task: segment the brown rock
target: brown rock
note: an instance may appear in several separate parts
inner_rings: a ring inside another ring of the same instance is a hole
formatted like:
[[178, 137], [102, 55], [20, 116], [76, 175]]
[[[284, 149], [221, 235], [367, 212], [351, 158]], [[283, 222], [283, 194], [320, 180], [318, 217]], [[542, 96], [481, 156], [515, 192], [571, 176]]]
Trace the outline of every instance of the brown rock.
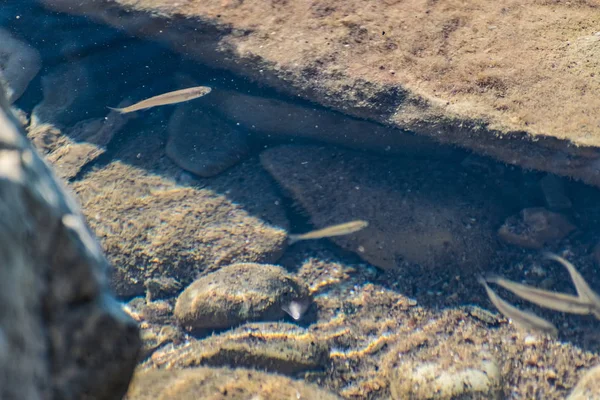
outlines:
[[180, 294], [175, 307], [175, 315], [181, 325], [193, 330], [200, 329], [215, 329], [228, 328], [249, 321], [274, 320], [282, 319], [285, 315], [284, 307], [294, 301], [305, 303], [309, 301], [308, 289], [289, 276], [283, 268], [272, 265], [245, 263], [240, 263], [227, 266], [198, 279], [190, 285]]
[[419, 264], [426, 268], [445, 267], [455, 265], [465, 268], [486, 265], [495, 247], [494, 233], [505, 212], [495, 192], [460, 168], [433, 161], [420, 161], [404, 159], [384, 159], [359, 153], [332, 148], [311, 146], [281, 146], [262, 152], [261, 159], [263, 165], [306, 211], [317, 228], [358, 219], [369, 221], [369, 227], [350, 235], [331, 238], [338, 245], [356, 253], [365, 260], [383, 269], [394, 268], [403, 260]]
[[126, 398], [128, 400], [176, 399], [183, 400], [209, 399], [222, 400], [244, 400], [255, 399], [274, 400], [305, 399], [334, 400], [341, 399], [334, 394], [318, 388], [317, 386], [277, 375], [245, 369], [213, 368], [200, 367], [186, 370], [174, 370], [141, 372], [136, 375]]
[[254, 323], [243, 325], [236, 329], [200, 340], [192, 340], [178, 346], [167, 346], [155, 352], [145, 366], [147, 368], [181, 369], [201, 365], [251, 368], [284, 374], [296, 375], [301, 372], [325, 368], [329, 362], [329, 348], [328, 344], [309, 331], [296, 325], [285, 323]]
[[82, 168], [96, 160], [100, 155], [104, 154], [106, 147], [113, 137], [127, 122], [128, 118], [116, 112], [111, 112], [105, 118], [82, 121], [64, 134], [51, 124], [41, 124], [30, 126], [28, 136], [39, 149], [47, 154], [47, 159], [55, 168], [59, 176], [63, 179], [70, 179], [75, 178]]
[[533, 249], [542, 249], [547, 243], [560, 241], [577, 228], [563, 215], [549, 211], [543, 208], [529, 208], [521, 211], [519, 215], [515, 215], [508, 218], [498, 231], [499, 238], [507, 243], [526, 248]]
[[146, 288], [146, 300], [150, 302], [154, 300], [166, 297], [170, 297], [176, 294], [181, 290], [181, 286], [180, 282], [173, 278], [167, 277], [160, 276], [148, 279], [143, 283]]
[[[155, 175], [141, 169], [116, 161], [101, 169], [92, 172], [72, 185], [83, 205], [91, 226], [98, 236], [112, 261], [116, 266], [113, 283], [118, 294], [125, 296], [141, 294], [144, 290], [143, 284], [147, 279], [159, 276], [174, 278], [184, 285], [191, 281], [198, 272], [237, 262], [274, 262], [279, 258], [286, 244], [286, 231], [267, 224], [261, 218], [234, 204], [228, 197], [208, 188], [185, 187], [177, 185], [173, 180]], [[272, 217], [277, 215], [278, 209], [272, 206], [269, 212]]]

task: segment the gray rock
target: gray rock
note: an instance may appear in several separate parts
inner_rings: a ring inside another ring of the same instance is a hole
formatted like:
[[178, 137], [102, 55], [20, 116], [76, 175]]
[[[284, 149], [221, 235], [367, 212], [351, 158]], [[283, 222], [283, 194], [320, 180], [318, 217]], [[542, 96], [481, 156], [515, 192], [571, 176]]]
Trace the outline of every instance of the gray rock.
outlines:
[[41, 58], [37, 51], [25, 43], [17, 39], [4, 29], [0, 29], [0, 87], [5, 86], [9, 103], [16, 101], [25, 91], [31, 81], [37, 74], [41, 67]]
[[10, 111], [5, 95], [0, 92], [0, 230], [0, 301], [2, 308], [0, 315], [0, 399], [113, 399], [121, 397], [125, 393], [136, 362], [141, 343], [136, 326], [109, 293], [107, 274], [109, 265], [99, 245], [87, 226], [78, 205], [57, 181], [54, 175], [25, 138], [25, 134]]
[[308, 289], [300, 284], [287, 274], [283, 268], [272, 265], [248, 263], [239, 263], [224, 267], [217, 271], [202, 277], [195, 281], [182, 292], [177, 301], [175, 308], [175, 316], [183, 326], [193, 329], [211, 329], [228, 328], [248, 321], [275, 320], [283, 318], [285, 314], [284, 308], [292, 301], [306, 302], [309, 296]]

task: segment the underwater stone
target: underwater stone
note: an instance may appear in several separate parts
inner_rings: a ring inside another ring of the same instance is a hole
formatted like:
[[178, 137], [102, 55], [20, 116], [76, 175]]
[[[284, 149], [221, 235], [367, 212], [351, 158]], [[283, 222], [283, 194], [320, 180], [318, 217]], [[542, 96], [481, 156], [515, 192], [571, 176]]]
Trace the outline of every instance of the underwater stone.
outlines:
[[156, 299], [173, 296], [175, 294], [181, 289], [181, 284], [176, 279], [169, 277], [165, 277], [159, 276], [154, 278], [149, 279], [144, 282], [144, 286], [146, 287], [146, 300], [150, 302]]
[[251, 368], [284, 374], [294, 375], [300, 372], [325, 368], [329, 361], [329, 347], [325, 341], [321, 340], [306, 329], [287, 323], [249, 323], [227, 332], [200, 340], [192, 340], [178, 346], [167, 346], [154, 353], [151, 359], [143, 366], [150, 369], [155, 368], [178, 369], [201, 365], [238, 367]]
[[250, 149], [250, 145], [246, 134], [222, 119], [217, 115], [194, 104], [185, 104], [177, 107], [170, 119], [168, 129], [169, 136], [166, 148], [166, 154], [178, 165], [185, 170], [203, 177], [213, 176], [238, 163], [248, 155]]
[[[101, 169], [93, 170], [82, 179], [73, 183], [73, 188], [82, 203], [89, 222], [116, 268], [112, 280], [114, 289], [121, 296], [134, 296], [144, 293], [144, 281], [159, 276], [176, 279], [185, 286], [202, 270], [215, 269], [233, 262], [276, 262], [286, 245], [286, 231], [264, 221], [264, 217], [276, 219], [279, 209], [273, 205], [261, 215], [246, 209], [247, 204], [238, 199], [239, 203], [235, 204], [230, 199], [239, 188], [239, 184], [229, 182], [227, 186], [231, 193], [226, 196], [211, 188], [182, 187], [173, 180], [115, 160]], [[261, 186], [261, 200], [270, 198], [266, 188]], [[212, 180], [215, 186], [219, 181]]]
[[305, 302], [309, 299], [308, 289], [286, 273], [285, 269], [272, 265], [248, 263], [239, 263], [224, 267], [198, 279], [189, 286], [180, 294], [175, 307], [175, 315], [181, 325], [191, 330], [228, 328], [249, 321], [281, 320], [286, 314], [283, 308], [293, 301]]
[[25, 91], [29, 84], [35, 77], [41, 68], [41, 58], [38, 52], [27, 44], [17, 39], [4, 29], [0, 29], [0, 90], [4, 89], [6, 91], [9, 104], [17, 100]]
[[51, 124], [38, 124], [34, 126], [30, 124], [27, 128], [27, 136], [28, 138], [39, 152], [45, 155], [47, 155], [63, 146], [67, 145], [69, 143], [69, 139], [58, 128]]
[[566, 191], [564, 179], [552, 174], [546, 174], [540, 181], [540, 185], [547, 205], [550, 210], [564, 210], [572, 207], [572, 203]]
[[156, 324], [168, 324], [175, 323], [173, 316], [174, 301], [159, 300], [151, 301], [145, 301], [140, 298], [135, 298], [142, 300], [139, 305], [135, 308], [142, 320]]
[[431, 399], [449, 400], [468, 399], [502, 399], [502, 378], [499, 366], [490, 354], [481, 350], [480, 346], [471, 345], [465, 342], [457, 343], [451, 340], [453, 346], [461, 346], [455, 349], [447, 344], [442, 343], [432, 349], [426, 346], [424, 349], [413, 354], [400, 355], [396, 366], [393, 370], [390, 380], [390, 388], [393, 400], [410, 399], [420, 400]]
[[71, 126], [80, 121], [86, 119], [86, 111], [82, 99], [89, 95], [92, 86], [89, 80], [89, 74], [83, 63], [76, 62], [56, 66], [48, 73], [42, 76], [41, 80], [43, 91], [43, 100], [33, 108], [31, 119], [31, 125], [52, 124], [61, 129], [66, 127]]
[[292, 379], [279, 375], [239, 368], [234, 369], [199, 367], [183, 370], [165, 370], [140, 372], [135, 376], [127, 395], [128, 400], [176, 399], [181, 400], [213, 399], [242, 400], [285, 400], [296, 399], [319, 400], [341, 400], [335, 394], [319, 388], [315, 385]]
[[232, 123], [262, 140], [279, 141], [300, 138], [341, 145], [360, 150], [370, 150], [388, 154], [401, 154], [407, 156], [452, 156], [455, 152], [451, 148], [442, 146], [427, 138], [418, 136], [402, 130], [365, 120], [350, 117], [326, 108], [315, 108], [314, 106], [277, 98], [256, 96], [228, 90], [216, 89], [199, 102], [203, 107], [209, 107]]
[[29, 125], [28, 136], [40, 151], [46, 153], [47, 160], [52, 164], [61, 178], [66, 180], [74, 178], [86, 166], [105, 153], [106, 147], [110, 142], [115, 134], [122, 128], [131, 117], [110, 111], [105, 118], [98, 118], [80, 121], [72, 129], [65, 129], [66, 134], [62, 133], [57, 127], [47, 123]]
[[547, 243], [558, 242], [568, 235], [577, 228], [563, 215], [543, 208], [528, 208], [522, 210], [519, 214], [509, 217], [501, 227], [498, 232], [499, 238], [507, 243], [521, 247], [531, 249], [542, 249]]
[[26, 139], [24, 131], [11, 111], [4, 93], [0, 89], [0, 221], [0, 301], [2, 308], [0, 315], [0, 399], [89, 399], [102, 400], [121, 398], [126, 391], [136, 363], [141, 343], [136, 324], [127, 315], [109, 290], [108, 277], [110, 266], [96, 239], [87, 226], [78, 204]]
[[568, 397], [567, 400], [581, 400], [600, 399], [600, 386], [598, 383], [600, 379], [600, 365], [596, 365], [596, 366], [588, 370], [578, 382], [573, 390]]
[[162, 347], [172, 344], [172, 343], [179, 344], [184, 341], [184, 336], [180, 329], [172, 325], [148, 324], [144, 323], [140, 324], [142, 341], [143, 345], [141, 354], [139, 360], [145, 360], [153, 354], [153, 352]]
[[496, 246], [495, 229], [507, 213], [492, 185], [487, 183], [484, 178], [470, 175], [461, 167], [439, 161], [395, 158], [386, 159], [366, 154], [328, 147], [306, 146], [297, 145], [272, 148], [260, 154], [263, 165], [306, 211], [316, 228], [358, 219], [369, 221], [369, 227], [350, 235], [330, 238], [338, 245], [357, 254], [366, 261], [382, 269], [393, 269], [403, 260], [429, 268], [447, 268], [450, 264], [466, 269], [488, 264]]

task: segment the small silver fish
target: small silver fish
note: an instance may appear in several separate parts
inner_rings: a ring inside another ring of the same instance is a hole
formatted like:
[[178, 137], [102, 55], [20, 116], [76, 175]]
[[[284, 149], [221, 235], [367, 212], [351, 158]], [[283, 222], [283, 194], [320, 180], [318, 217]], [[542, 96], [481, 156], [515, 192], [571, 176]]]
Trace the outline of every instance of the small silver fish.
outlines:
[[211, 88], [204, 86], [197, 86], [199, 87], [194, 87], [170, 92], [155, 96], [139, 102], [130, 106], [122, 108], [117, 108], [107, 107], [110, 109], [124, 114], [133, 112], [158, 106], [179, 103], [198, 98], [210, 93]]
[[577, 296], [567, 294], [548, 291], [510, 281], [497, 276], [492, 276], [485, 279], [481, 278], [480, 283], [484, 286], [491, 301], [504, 315], [525, 326], [550, 333], [555, 334], [557, 330], [551, 323], [532, 314], [521, 311], [507, 303], [496, 295], [488, 286], [486, 282], [494, 283], [522, 298], [545, 308], [575, 314], [591, 314], [600, 320], [600, 296], [593, 291], [572, 263], [557, 255], [550, 253], [544, 253], [545, 257], [560, 263], [567, 269], [576, 288]]
[[310, 302], [306, 300], [302, 301], [293, 300], [288, 304], [282, 305], [282, 310], [292, 317], [296, 321], [300, 319], [304, 314], [310, 306]]
[[487, 293], [490, 300], [494, 305], [503, 315], [511, 320], [516, 324], [528, 330], [534, 330], [543, 332], [554, 336], [557, 335], [558, 330], [552, 323], [531, 313], [520, 310], [510, 304], [498, 296], [487, 284], [483, 278], [479, 278], [479, 283], [483, 285]]
[[349, 234], [354, 233], [363, 229], [369, 225], [368, 221], [360, 220], [356, 220], [349, 222], [335, 225], [303, 234], [291, 234], [288, 236], [290, 245], [299, 241], [303, 240], [318, 239]]
[[573, 265], [573, 264], [561, 257], [551, 253], [545, 253], [544, 256], [561, 264], [567, 269], [575, 286], [577, 292], [577, 296], [567, 294], [548, 291], [510, 281], [500, 277], [494, 276], [488, 277], [485, 281], [497, 284], [518, 296], [542, 307], [562, 312], [585, 315], [592, 314], [598, 319], [600, 319], [600, 297], [589, 286]]

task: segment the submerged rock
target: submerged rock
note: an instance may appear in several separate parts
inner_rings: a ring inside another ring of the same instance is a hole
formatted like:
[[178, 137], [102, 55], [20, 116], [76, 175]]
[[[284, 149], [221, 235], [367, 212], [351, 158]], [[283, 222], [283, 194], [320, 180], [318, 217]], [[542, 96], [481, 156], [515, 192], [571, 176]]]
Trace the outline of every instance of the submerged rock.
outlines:
[[433, 161], [420, 161], [404, 159], [386, 159], [334, 148], [310, 146], [281, 146], [262, 152], [261, 157], [262, 164], [306, 211], [317, 228], [358, 219], [370, 222], [367, 228], [350, 235], [330, 238], [338, 245], [356, 253], [365, 260], [383, 269], [394, 268], [403, 260], [419, 264], [425, 268], [445, 268], [449, 265], [470, 268], [487, 264], [496, 246], [495, 231], [506, 212], [492, 187], [468, 174], [462, 168]]
[[244, 400], [254, 399], [275, 400], [305, 399], [316, 400], [340, 400], [336, 395], [311, 384], [278, 375], [244, 369], [215, 368], [199, 367], [194, 369], [138, 372], [135, 376], [126, 398], [128, 400], [176, 399], [181, 400], [211, 399]]
[[571, 208], [572, 204], [571, 200], [568, 196], [565, 187], [564, 179], [559, 178], [555, 175], [547, 174], [540, 180], [540, 184], [545, 200], [546, 204], [550, 210], [563, 210]]
[[83, 98], [89, 97], [92, 92], [92, 85], [90, 81], [89, 73], [85, 65], [80, 62], [73, 62], [55, 67], [48, 73], [42, 76], [43, 100], [33, 108], [31, 119], [31, 125], [35, 126], [45, 124], [51, 124], [56, 126], [61, 129], [72, 125], [87, 118], [85, 111], [86, 104], [82, 101]]
[[284, 323], [254, 323], [243, 325], [236, 329], [200, 340], [193, 340], [178, 346], [167, 346], [155, 352], [145, 366], [149, 368], [181, 369], [201, 365], [238, 367], [251, 368], [284, 374], [294, 375], [300, 372], [319, 369], [326, 367], [329, 361], [329, 347], [327, 343], [305, 329], [292, 324]]
[[136, 324], [123, 310], [110, 291], [108, 283], [109, 264], [96, 239], [87, 226], [79, 206], [72, 196], [62, 185], [26, 139], [24, 131], [9, 109], [8, 101], [0, 88], [0, 177], [0, 305], [0, 399], [95, 399], [99, 400], [121, 398], [126, 391], [140, 350], [140, 340]]
[[332, 143], [356, 149], [411, 156], [441, 156], [454, 154], [450, 148], [440, 146], [427, 138], [417, 136], [411, 133], [365, 120], [353, 118], [329, 109], [272, 97], [263, 97], [226, 90], [214, 90], [211, 94], [202, 100], [201, 105], [211, 107], [214, 111], [241, 128], [262, 140], [281, 141], [285, 139], [291, 140], [301, 138]]
[[[480, 347], [463, 343], [458, 346], [451, 347], [441, 343], [436, 349], [428, 348], [415, 354], [405, 355], [399, 359], [398, 364], [393, 371], [393, 375], [390, 379], [390, 387], [393, 400], [412, 399], [424, 400], [429, 399], [451, 400], [466, 399], [502, 399], [502, 378], [499, 366], [491, 354], [481, 351]], [[459, 352], [450, 360], [448, 355]]]
[[127, 122], [130, 118], [115, 112], [109, 112], [105, 118], [92, 119], [79, 122], [72, 129], [65, 129], [66, 135], [53, 125], [46, 123], [29, 125], [28, 136], [40, 151], [46, 153], [48, 161], [52, 163], [60, 177], [68, 180], [76, 177], [83, 168], [97, 159], [106, 152], [106, 147], [115, 135]]
[[9, 104], [17, 100], [25, 91], [29, 84], [37, 74], [41, 68], [41, 58], [38, 52], [27, 44], [14, 37], [6, 30], [0, 28], [0, 91], [4, 86]]
[[207, 96], [192, 103], [179, 106], [171, 118], [169, 124], [169, 139], [167, 145], [167, 153], [172, 160], [184, 169], [200, 176], [212, 176], [237, 163], [248, 155], [252, 148], [249, 135], [257, 142], [267, 142], [300, 139], [307, 139], [328, 142], [362, 150], [370, 150], [391, 154], [399, 154], [415, 156], [450, 156], [456, 151], [440, 146], [425, 138], [368, 121], [352, 118], [333, 111], [297, 103], [287, 100], [250, 95], [228, 90], [216, 89]]
[[597, 365], [586, 372], [577, 384], [568, 397], [567, 400], [592, 400], [600, 398], [600, 387], [598, 383], [600, 376], [600, 365]]
[[308, 303], [309, 299], [308, 289], [287, 274], [283, 268], [272, 265], [245, 263], [240, 263], [224, 267], [217, 271], [204, 276], [198, 279], [190, 285], [180, 294], [175, 307], [175, 315], [181, 325], [192, 330], [203, 329], [218, 329], [227, 328], [249, 321], [274, 320], [282, 319], [286, 314], [284, 310], [291, 302]]
[[[145, 280], [158, 276], [174, 278], [184, 285], [191, 281], [200, 271], [211, 269], [237, 262], [274, 262], [279, 258], [286, 244], [286, 230], [268, 224], [259, 216], [234, 203], [225, 195], [208, 188], [186, 187], [179, 186], [171, 179], [159, 176], [119, 161], [115, 161], [100, 169], [90, 172], [81, 180], [74, 183], [73, 188], [79, 196], [90, 224], [116, 267], [113, 283], [118, 295], [129, 296], [143, 293]], [[273, 206], [265, 213], [277, 220], [279, 209]], [[268, 188], [264, 187], [263, 198], [268, 199], [265, 193]], [[229, 185], [229, 190], [235, 190], [235, 185]]]
[[166, 154], [180, 167], [197, 175], [204, 177], [213, 176], [238, 163], [248, 155], [250, 147], [247, 134], [226, 121], [221, 120], [218, 116], [193, 104], [185, 104], [178, 107], [169, 120], [169, 137], [166, 148]]
[[181, 283], [177, 280], [171, 277], [158, 276], [153, 278], [148, 279], [143, 283], [146, 288], [146, 300], [150, 302], [156, 299], [160, 299], [166, 297], [170, 297], [174, 295], [181, 290]]
[[141, 323], [141, 336], [143, 343], [143, 345], [139, 360], [145, 360], [154, 352], [160, 348], [172, 344], [181, 344], [186, 339], [181, 331], [176, 327], [172, 325], [155, 324]]
[[498, 231], [498, 235], [504, 242], [525, 248], [532, 249], [542, 249], [547, 243], [558, 242], [568, 235], [577, 228], [565, 217], [561, 214], [549, 211], [543, 208], [528, 208], [521, 211], [519, 215], [512, 216], [508, 218]]

